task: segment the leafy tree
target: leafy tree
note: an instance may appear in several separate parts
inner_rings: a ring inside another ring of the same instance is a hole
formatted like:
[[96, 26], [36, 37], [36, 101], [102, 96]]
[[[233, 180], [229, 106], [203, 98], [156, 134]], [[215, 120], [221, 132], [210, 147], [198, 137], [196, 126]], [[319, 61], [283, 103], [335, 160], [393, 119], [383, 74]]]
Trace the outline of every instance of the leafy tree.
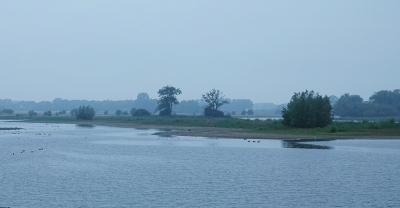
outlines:
[[132, 116], [149, 116], [150, 114], [150, 112], [145, 109], [139, 109], [135, 111]]
[[366, 103], [364, 103], [362, 98], [358, 95], [351, 95], [347, 93], [343, 95], [336, 101], [336, 102], [334, 106], [334, 111], [335, 115], [342, 116], [360, 117], [363, 116], [363, 112], [365, 111], [367, 107]]
[[37, 116], [37, 114], [34, 110], [30, 110], [29, 109], [28, 114], [30, 118], [33, 116]]
[[124, 111], [123, 110], [122, 115], [128, 115], [130, 114], [126, 111]]
[[66, 114], [66, 110], [64, 109], [58, 112], [60, 115], [65, 114]]
[[159, 99], [157, 103], [157, 107], [155, 111], [160, 111], [159, 116], [171, 115], [172, 110], [172, 106], [175, 105], [179, 104], [179, 102], [176, 96], [180, 94], [182, 94], [181, 90], [172, 86], [165, 86], [158, 91]]
[[43, 116], [52, 116], [52, 112], [49, 110], [50, 111], [45, 111]]
[[132, 108], [130, 112], [130, 114], [132, 117], [137, 110], [136, 108]]
[[1, 113], [10, 114], [14, 113], [14, 110], [10, 109], [3, 109], [1, 112]]
[[242, 110], [241, 113], [241, 115], [246, 115], [247, 113], [247, 111], [246, 110]]
[[300, 93], [295, 93], [292, 97], [286, 108], [283, 108], [282, 111], [283, 124], [289, 126], [295, 127], [306, 128], [324, 127], [332, 122], [332, 107], [329, 98], [326, 96], [322, 97], [322, 96], [311, 91], [307, 91]]
[[236, 115], [236, 111], [232, 111], [231, 114], [232, 115]]
[[115, 115], [119, 116], [123, 113], [122, 112], [119, 108], [117, 111], [116, 109]]
[[105, 110], [104, 113], [104, 115], [108, 115], [108, 110]]
[[71, 116], [76, 116], [76, 113], [78, 109], [75, 108], [71, 110], [70, 113]]
[[79, 107], [76, 113], [76, 119], [89, 120], [93, 119], [93, 118], [95, 115], [95, 111], [92, 107], [88, 105], [89, 106], [87, 106], [84, 105]]
[[247, 112], [248, 115], [253, 115], [254, 113], [255, 112], [251, 109], [250, 108]]
[[230, 103], [227, 101], [219, 90], [215, 90], [215, 88], [213, 88], [210, 92], [206, 92], [208, 93], [202, 95], [202, 100], [209, 104], [208, 105], [205, 109], [204, 111], [204, 115], [207, 116], [220, 117], [224, 115], [224, 113], [223, 112], [218, 110], [222, 105]]

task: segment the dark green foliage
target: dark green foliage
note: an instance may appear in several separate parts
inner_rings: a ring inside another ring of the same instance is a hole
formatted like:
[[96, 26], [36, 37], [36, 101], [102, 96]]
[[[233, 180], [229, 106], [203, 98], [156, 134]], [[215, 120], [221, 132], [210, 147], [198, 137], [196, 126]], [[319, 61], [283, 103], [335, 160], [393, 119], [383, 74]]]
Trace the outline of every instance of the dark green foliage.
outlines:
[[66, 110], [64, 109], [58, 112], [61, 116], [62, 115], [66, 114]]
[[128, 115], [130, 114], [126, 111], [124, 111], [123, 110], [122, 115]]
[[132, 108], [130, 111], [130, 115], [133, 116], [137, 109], [136, 108]]
[[145, 109], [139, 109], [135, 111], [132, 116], [150, 116], [150, 112]]
[[[206, 108], [213, 110], [218, 110], [222, 105], [230, 103], [227, 101], [219, 90], [215, 90], [215, 88], [214, 88], [209, 92], [207, 93], [202, 95], [202, 100], [208, 103], [208, 107]], [[220, 114], [215, 112], [217, 111], [213, 111], [212, 115], [213, 114], [215, 113], [219, 115]], [[206, 112], [204, 112], [205, 116], [206, 114]], [[204, 110], [206, 111], [206, 109]]]
[[255, 112], [251, 109], [250, 108], [247, 112], [248, 115], [253, 115], [254, 113]]
[[10, 109], [5, 109], [1, 111], [1, 113], [10, 114], [14, 113], [14, 110]]
[[301, 93], [295, 93], [292, 97], [290, 102], [288, 103], [287, 108], [283, 108], [282, 111], [283, 124], [289, 126], [294, 127], [307, 128], [324, 127], [332, 122], [332, 107], [329, 99], [327, 96], [323, 97], [317, 93], [305, 91]]
[[88, 105], [89, 106], [84, 106], [84, 105], [79, 107], [76, 113], [76, 119], [88, 120], [92, 120], [95, 115], [95, 111], [92, 107]]
[[29, 117], [32, 118], [32, 116], [37, 116], [37, 113], [33, 110], [29, 110], [28, 113]]
[[231, 114], [232, 115], [236, 115], [236, 111], [232, 111]]
[[108, 115], [108, 110], [105, 110], [104, 113], [104, 115]]
[[241, 113], [241, 115], [246, 115], [247, 111], [246, 110], [242, 110]]
[[162, 116], [171, 115], [172, 110], [172, 106], [175, 105], [179, 104], [179, 102], [176, 96], [183, 93], [181, 91], [179, 88], [177, 88], [168, 85], [160, 89], [158, 92], [159, 99], [157, 103], [157, 107], [155, 111], [160, 111], [160, 114], [158, 115]]
[[71, 116], [76, 116], [76, 113], [78, 109], [75, 108], [71, 110], [70, 113]]
[[119, 116], [123, 113], [122, 112], [119, 108], [117, 111], [116, 109], [115, 115]]
[[52, 116], [52, 112], [49, 110], [50, 111], [45, 111], [43, 116]]
[[346, 117], [379, 117], [396, 116], [400, 116], [400, 90], [396, 90], [390, 91], [386, 90], [382, 90], [373, 94], [370, 98], [368, 102], [364, 102], [362, 98], [358, 95], [353, 95], [345, 94], [341, 96], [339, 100], [335, 103], [334, 108], [334, 113], [339, 116]]
[[209, 106], [204, 109], [204, 114], [205, 116], [218, 117], [224, 117], [224, 113], [221, 111], [214, 109], [213, 109]]

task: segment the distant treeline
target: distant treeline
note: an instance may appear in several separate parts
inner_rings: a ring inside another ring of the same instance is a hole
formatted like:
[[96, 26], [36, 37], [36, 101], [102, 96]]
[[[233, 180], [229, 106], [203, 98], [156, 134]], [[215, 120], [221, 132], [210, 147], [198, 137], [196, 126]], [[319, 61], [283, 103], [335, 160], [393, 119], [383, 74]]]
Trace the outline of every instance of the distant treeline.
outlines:
[[[27, 111], [31, 110], [40, 111], [58, 111], [65, 110], [69, 111], [83, 105], [89, 105], [93, 107], [97, 113], [102, 113], [107, 110], [112, 114], [117, 110], [127, 111], [129, 112], [132, 108], [141, 109], [145, 109], [150, 112], [154, 112], [156, 108], [158, 99], [150, 99], [147, 93], [139, 93], [136, 98], [136, 100], [120, 100], [116, 101], [110, 100], [97, 101], [93, 100], [92, 101], [84, 100], [70, 100], [58, 98], [54, 99], [52, 102], [48, 101], [37, 102], [31, 101], [13, 101], [9, 99], [0, 99], [0, 110], [5, 109], [12, 109], [15, 111]], [[227, 99], [230, 103], [220, 107], [222, 111], [231, 113], [233, 110], [238, 114], [242, 111], [252, 109], [256, 106], [255, 112], [264, 113], [271, 113], [280, 112], [281, 107], [271, 103], [257, 103], [255, 106], [250, 99]], [[200, 100], [184, 100], [180, 101], [179, 105], [173, 105], [173, 111], [177, 113], [192, 114], [202, 114], [207, 103], [199, 99]]]
[[400, 90], [398, 89], [392, 91], [388, 90], [382, 90], [373, 94], [368, 101], [364, 101], [359, 95], [351, 95], [347, 93], [343, 95], [337, 100], [333, 106], [335, 115], [345, 117], [379, 117], [396, 116], [400, 116]]

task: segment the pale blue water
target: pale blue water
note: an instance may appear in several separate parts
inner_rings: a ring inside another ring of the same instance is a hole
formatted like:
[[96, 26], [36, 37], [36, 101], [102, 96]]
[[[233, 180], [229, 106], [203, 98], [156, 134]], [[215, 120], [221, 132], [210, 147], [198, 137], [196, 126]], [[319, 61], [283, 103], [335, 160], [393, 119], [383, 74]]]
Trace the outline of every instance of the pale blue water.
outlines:
[[27, 128], [19, 131], [0, 131], [0, 206], [21, 207], [400, 207], [400, 140], [340, 140], [321, 142], [298, 143], [275, 140], [263, 140], [259, 143], [236, 139], [219, 139], [195, 137], [162, 137], [151, 135], [158, 130], [143, 130], [97, 126], [93, 127], [57, 124], [33, 124], [0, 122], [0, 127], [15, 126]]

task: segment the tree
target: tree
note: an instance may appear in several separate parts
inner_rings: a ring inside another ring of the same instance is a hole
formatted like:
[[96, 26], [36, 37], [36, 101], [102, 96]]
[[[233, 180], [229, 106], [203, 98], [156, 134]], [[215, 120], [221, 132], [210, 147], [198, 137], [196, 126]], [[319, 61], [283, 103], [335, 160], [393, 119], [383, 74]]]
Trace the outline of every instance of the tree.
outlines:
[[37, 114], [34, 110], [30, 110], [29, 109], [28, 114], [30, 117], [31, 119], [32, 116], [36, 116]]
[[64, 109], [58, 112], [60, 115], [65, 114], [66, 114], [66, 110]]
[[10, 109], [5, 109], [0, 112], [2, 113], [10, 114], [14, 113], [14, 110]]
[[104, 113], [104, 115], [108, 115], [108, 110], [105, 110]]
[[336, 102], [334, 106], [334, 111], [335, 115], [342, 116], [359, 117], [363, 116], [363, 112], [366, 110], [367, 106], [365, 102], [363, 102], [363, 99], [358, 95], [351, 95], [347, 93], [343, 95], [336, 101]]
[[45, 111], [43, 116], [52, 116], [52, 112], [49, 110], [50, 111]]
[[149, 116], [150, 114], [150, 112], [145, 109], [139, 109], [135, 111], [132, 116]]
[[177, 98], [176, 97], [177, 95], [182, 94], [181, 90], [172, 86], [166, 85], [168, 86], [166, 86], [162, 88], [158, 91], [159, 99], [157, 103], [157, 107], [155, 111], [160, 111], [159, 116], [171, 115], [172, 110], [172, 106], [175, 105], [179, 104], [179, 102]]
[[246, 115], [247, 113], [247, 111], [246, 110], [242, 110], [241, 113], [241, 115]]
[[78, 109], [75, 108], [71, 110], [70, 113], [71, 116], [76, 116], [76, 113]]
[[254, 113], [255, 112], [251, 109], [250, 108], [247, 112], [248, 115], [253, 115]]
[[132, 117], [137, 110], [136, 108], [132, 108], [130, 112], [130, 114]]
[[231, 115], [235, 115], [236, 113], [236, 111], [232, 111], [231, 114]]
[[283, 108], [282, 111], [283, 124], [289, 126], [295, 127], [306, 128], [324, 127], [332, 122], [332, 107], [329, 98], [326, 96], [323, 97], [317, 93], [316, 95], [313, 91], [308, 92], [307, 89], [305, 92], [299, 93], [295, 93], [292, 97], [286, 108]]
[[123, 110], [122, 115], [128, 115], [130, 114], [126, 111], [124, 111]]
[[119, 108], [117, 111], [116, 109], [115, 115], [119, 116], [123, 113], [122, 112]]
[[210, 92], [206, 92], [208, 93], [202, 95], [202, 100], [209, 104], [208, 105], [205, 109], [204, 112], [205, 117], [206, 116], [221, 117], [224, 115], [223, 112], [218, 110], [222, 105], [227, 104], [230, 102], [223, 98], [225, 97], [219, 90], [215, 90], [215, 88], [213, 88]]
[[84, 105], [79, 107], [76, 113], [76, 119], [89, 120], [93, 119], [93, 118], [95, 115], [95, 111], [92, 107], [88, 105], [89, 106], [87, 106]]

